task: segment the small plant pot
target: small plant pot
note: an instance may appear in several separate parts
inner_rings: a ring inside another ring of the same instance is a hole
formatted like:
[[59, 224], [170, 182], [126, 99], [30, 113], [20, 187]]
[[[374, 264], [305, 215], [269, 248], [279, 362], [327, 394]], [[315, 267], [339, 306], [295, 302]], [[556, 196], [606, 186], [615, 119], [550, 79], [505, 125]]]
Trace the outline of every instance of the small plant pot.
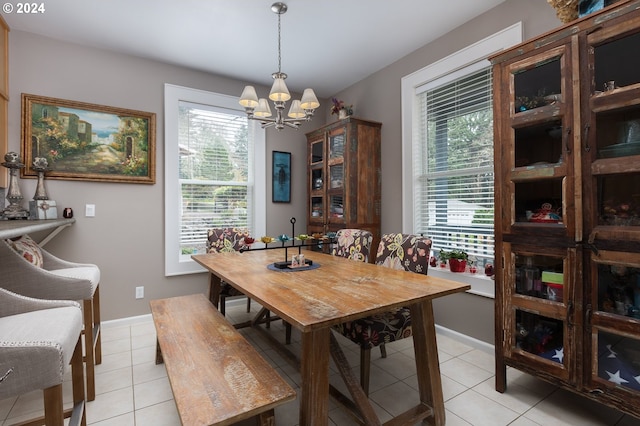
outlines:
[[464, 272], [466, 268], [466, 260], [460, 260], [451, 258], [450, 260], [449, 258], [449, 266], [451, 271], [454, 272]]

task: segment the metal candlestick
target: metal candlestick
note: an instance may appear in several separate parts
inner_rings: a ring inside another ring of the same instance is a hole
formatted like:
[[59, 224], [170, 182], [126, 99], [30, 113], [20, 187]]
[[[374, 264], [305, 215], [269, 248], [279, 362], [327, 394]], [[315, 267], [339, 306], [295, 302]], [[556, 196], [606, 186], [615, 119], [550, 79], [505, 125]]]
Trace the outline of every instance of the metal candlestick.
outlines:
[[23, 198], [18, 184], [17, 175], [18, 170], [24, 166], [18, 154], [14, 152], [8, 152], [4, 157], [5, 161], [1, 165], [9, 169], [10, 176], [6, 199], [11, 203], [3, 210], [2, 215], [8, 219], [25, 219], [29, 217], [29, 211], [25, 209], [20, 205]]

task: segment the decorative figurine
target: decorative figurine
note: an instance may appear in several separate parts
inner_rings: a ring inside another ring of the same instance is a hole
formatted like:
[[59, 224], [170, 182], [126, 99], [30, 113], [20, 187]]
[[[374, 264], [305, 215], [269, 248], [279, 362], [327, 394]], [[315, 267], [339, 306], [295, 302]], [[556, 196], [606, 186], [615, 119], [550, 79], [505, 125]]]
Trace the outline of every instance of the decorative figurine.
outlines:
[[73, 212], [72, 208], [66, 207], [68, 208], [64, 208], [63, 213], [63, 217], [68, 219], [73, 218]]
[[46, 158], [42, 157], [36, 157], [33, 162], [33, 168], [37, 173], [37, 185], [35, 194], [32, 200], [48, 200], [49, 198], [46, 192], [46, 189], [44, 185], [44, 175], [48, 168], [48, 162]]
[[15, 152], [7, 152], [4, 157], [5, 162], [2, 163], [3, 166], [9, 169], [10, 178], [6, 198], [10, 203], [2, 212], [3, 216], [8, 219], [25, 219], [29, 217], [29, 211], [23, 208], [20, 203], [23, 199], [18, 183], [17, 176], [18, 170], [24, 166], [20, 159], [19, 154]]

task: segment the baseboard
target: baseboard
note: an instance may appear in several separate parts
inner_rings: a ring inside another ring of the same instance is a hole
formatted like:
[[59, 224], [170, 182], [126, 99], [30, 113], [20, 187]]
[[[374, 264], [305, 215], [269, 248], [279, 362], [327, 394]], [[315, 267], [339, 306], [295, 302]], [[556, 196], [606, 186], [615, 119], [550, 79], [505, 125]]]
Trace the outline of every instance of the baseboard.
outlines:
[[101, 322], [101, 327], [106, 328], [126, 326], [134, 325], [139, 323], [150, 322], [152, 321], [152, 315], [150, 314], [143, 315], [112, 320], [104, 321]]
[[493, 355], [495, 353], [495, 349], [494, 345], [488, 343], [469, 336], [448, 328], [440, 326], [435, 324], [436, 332], [443, 335], [465, 344], [474, 348], [485, 352]]

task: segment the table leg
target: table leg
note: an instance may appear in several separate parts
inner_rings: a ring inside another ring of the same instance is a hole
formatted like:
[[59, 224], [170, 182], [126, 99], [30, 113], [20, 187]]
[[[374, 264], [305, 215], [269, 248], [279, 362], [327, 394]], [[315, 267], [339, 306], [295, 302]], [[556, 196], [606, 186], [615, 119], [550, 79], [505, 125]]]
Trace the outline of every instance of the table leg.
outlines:
[[221, 278], [217, 276], [210, 272], [209, 295], [209, 299], [216, 309], [218, 309], [219, 305], [221, 286]]
[[440, 374], [433, 309], [431, 299], [411, 306], [411, 313], [414, 345], [420, 400], [424, 403], [433, 408], [434, 416], [432, 424], [435, 426], [441, 426], [445, 425], [445, 412], [441, 378]]
[[300, 414], [299, 421], [300, 426], [328, 426], [329, 380], [330, 328], [323, 328], [302, 333], [301, 378]]

